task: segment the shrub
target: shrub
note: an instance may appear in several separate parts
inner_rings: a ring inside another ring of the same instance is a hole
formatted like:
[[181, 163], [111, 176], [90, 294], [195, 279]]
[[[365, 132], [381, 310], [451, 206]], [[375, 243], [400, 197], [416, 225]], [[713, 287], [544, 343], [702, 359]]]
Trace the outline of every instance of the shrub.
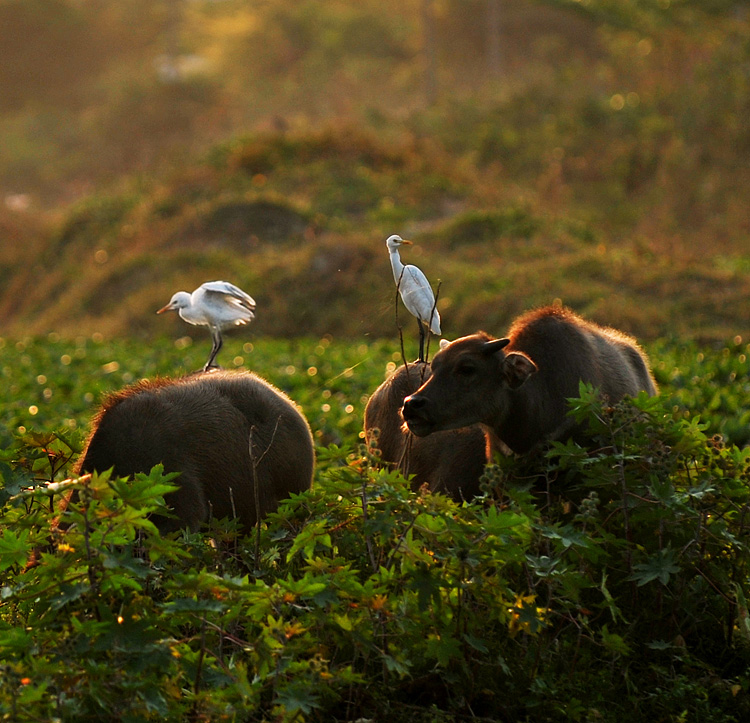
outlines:
[[[287, 501], [251, 536], [239, 539], [230, 522], [215, 520], [205, 534], [159, 537], [147, 517], [161, 506], [170, 481], [157, 469], [128, 483], [105, 474], [55, 483], [70, 455], [58, 435], [20, 437], [4, 455], [4, 529], [0, 538], [2, 595], [0, 712], [19, 720], [95, 717], [122, 720], [236, 719], [251, 720], [349, 720], [359, 717], [433, 721], [473, 715], [499, 720], [678, 720], [686, 709], [695, 721], [738, 721], [746, 718], [750, 629], [748, 610], [748, 453], [707, 434], [700, 422], [665, 411], [662, 400], [643, 396], [608, 407], [584, 386], [570, 413], [589, 426], [593, 444], [556, 443], [533, 459], [498, 459], [486, 469], [483, 498], [461, 505], [425, 490], [414, 492], [399, 474], [376, 469], [370, 457], [334, 446], [319, 450], [319, 471], [314, 489]], [[79, 494], [55, 524], [51, 511], [70, 489]]]
[[527, 240], [531, 238], [540, 230], [542, 223], [527, 210], [516, 206], [510, 206], [505, 208], [488, 211], [469, 211], [459, 215], [448, 223], [439, 234], [447, 239], [451, 246], [458, 247], [467, 244], [483, 244], [497, 241], [502, 238], [507, 237]]

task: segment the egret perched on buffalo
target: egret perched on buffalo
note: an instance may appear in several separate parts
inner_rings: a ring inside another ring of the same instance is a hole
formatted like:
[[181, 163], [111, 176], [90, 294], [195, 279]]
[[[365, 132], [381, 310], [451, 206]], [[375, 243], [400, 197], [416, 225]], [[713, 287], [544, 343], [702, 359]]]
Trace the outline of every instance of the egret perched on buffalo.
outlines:
[[405, 244], [410, 246], [412, 241], [404, 240], [398, 235], [392, 235], [385, 241], [388, 249], [395, 282], [404, 304], [408, 311], [417, 318], [420, 338], [419, 355], [419, 360], [424, 361], [424, 347], [426, 328], [438, 337], [441, 333], [440, 317], [436, 307], [436, 300], [431, 287], [424, 273], [417, 267], [410, 264], [404, 265], [400, 260], [399, 247]]
[[221, 332], [229, 327], [245, 325], [253, 319], [256, 306], [253, 298], [232, 283], [224, 281], [211, 281], [203, 284], [191, 293], [180, 291], [175, 293], [168, 304], [155, 313], [159, 314], [169, 311], [178, 311], [180, 317], [190, 324], [208, 327], [212, 335], [213, 345], [211, 353], [203, 369], [205, 371], [212, 367], [216, 357], [223, 344]]

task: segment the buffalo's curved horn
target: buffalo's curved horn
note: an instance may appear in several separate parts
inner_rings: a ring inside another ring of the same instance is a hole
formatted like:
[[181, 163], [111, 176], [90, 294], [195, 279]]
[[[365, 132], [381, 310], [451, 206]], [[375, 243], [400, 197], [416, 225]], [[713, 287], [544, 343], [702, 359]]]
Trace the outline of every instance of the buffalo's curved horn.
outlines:
[[504, 348], [510, 343], [510, 339], [506, 338], [498, 339], [485, 342], [482, 348], [483, 353], [487, 354], [491, 354], [496, 352]]

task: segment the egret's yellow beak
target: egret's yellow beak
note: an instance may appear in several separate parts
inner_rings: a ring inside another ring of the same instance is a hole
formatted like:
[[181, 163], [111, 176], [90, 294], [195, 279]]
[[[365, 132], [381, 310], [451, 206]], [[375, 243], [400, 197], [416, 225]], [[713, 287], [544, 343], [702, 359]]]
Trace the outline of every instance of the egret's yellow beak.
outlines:
[[167, 304], [167, 305], [163, 307], [156, 311], [157, 314], [161, 314], [167, 311], [172, 310], [172, 308], [171, 304]]
[[409, 240], [402, 240], [401, 243], [404, 244], [409, 245], [413, 245], [413, 242]]

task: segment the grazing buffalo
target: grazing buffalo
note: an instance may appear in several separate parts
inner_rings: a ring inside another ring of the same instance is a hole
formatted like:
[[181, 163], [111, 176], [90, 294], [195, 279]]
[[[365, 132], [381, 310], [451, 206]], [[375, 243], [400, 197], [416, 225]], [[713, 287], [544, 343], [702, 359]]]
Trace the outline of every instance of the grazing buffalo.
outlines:
[[186, 526], [194, 531], [210, 518], [234, 517], [247, 530], [291, 493], [298, 493], [310, 488], [314, 464], [313, 440], [307, 422], [291, 400], [276, 388], [253, 374], [240, 372], [211, 372], [192, 375], [183, 378], [141, 382], [111, 395], [93, 420], [93, 429], [78, 466], [79, 473], [113, 469], [116, 475], [124, 477], [147, 471], [161, 462], [166, 472], [181, 472], [176, 481], [181, 487], [165, 498], [179, 519], [160, 518], [154, 521], [163, 533]]
[[526, 453], [545, 440], [563, 438], [577, 432], [572, 420], [566, 416], [568, 398], [579, 396], [579, 381], [593, 384], [613, 404], [626, 395], [637, 395], [642, 389], [653, 396], [657, 391], [644, 354], [633, 339], [618, 331], [600, 327], [582, 319], [569, 310], [557, 307], [546, 307], [524, 314], [512, 324], [506, 339], [493, 339], [482, 332], [443, 345], [432, 361], [432, 377], [404, 402], [403, 416], [410, 430], [419, 436], [479, 423], [491, 429], [514, 453]]
[[488, 440], [479, 425], [437, 433], [427, 438], [414, 437], [406, 428], [400, 413], [404, 398], [416, 391], [431, 374], [428, 363], [417, 361], [398, 369], [379, 386], [369, 399], [364, 416], [364, 429], [368, 446], [379, 450], [381, 459], [399, 469], [406, 477], [413, 475], [412, 481], [415, 489], [425, 484], [433, 491], [439, 491], [457, 500], [470, 499], [479, 493], [479, 480], [488, 458]]

